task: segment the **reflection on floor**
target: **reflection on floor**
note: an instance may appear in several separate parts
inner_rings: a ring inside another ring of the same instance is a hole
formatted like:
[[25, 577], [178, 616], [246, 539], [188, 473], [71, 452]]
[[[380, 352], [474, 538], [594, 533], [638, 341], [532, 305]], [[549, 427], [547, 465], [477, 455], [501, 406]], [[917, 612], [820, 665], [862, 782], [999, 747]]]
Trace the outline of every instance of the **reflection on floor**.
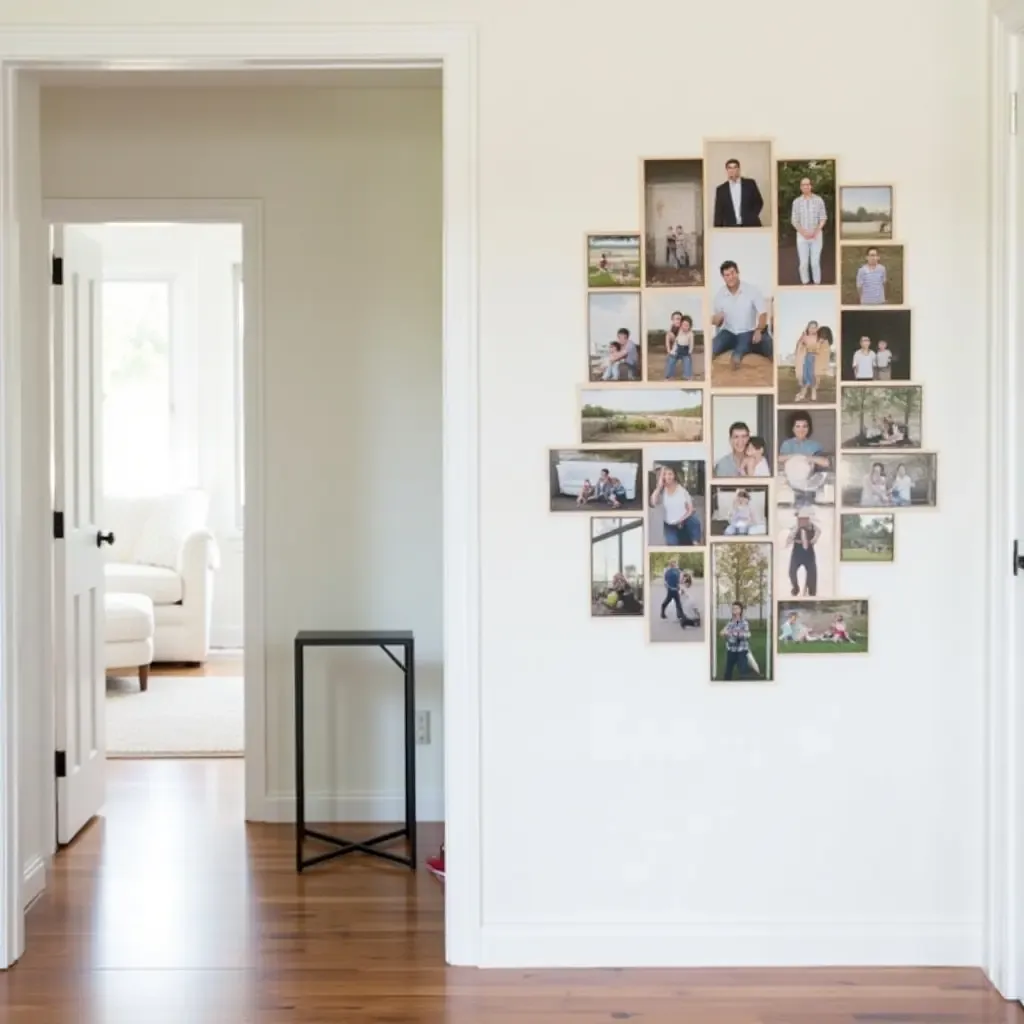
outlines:
[[[1024, 1014], [1000, 1001], [977, 970], [771, 970], [481, 971], [444, 966], [443, 889], [425, 869], [413, 873], [375, 859], [348, 857], [296, 875], [292, 826], [243, 825], [243, 762], [236, 760], [111, 761], [107, 810], [56, 860], [48, 891], [28, 914], [28, 953], [14, 969], [0, 976], [0, 1020], [7, 1024], [398, 1024], [564, 1024], [633, 1019], [644, 1024], [850, 1024], [856, 1021], [941, 1021], [945, 1024], [1024, 1021]], [[426, 856], [439, 844], [442, 826], [428, 824], [420, 829], [420, 847]]]

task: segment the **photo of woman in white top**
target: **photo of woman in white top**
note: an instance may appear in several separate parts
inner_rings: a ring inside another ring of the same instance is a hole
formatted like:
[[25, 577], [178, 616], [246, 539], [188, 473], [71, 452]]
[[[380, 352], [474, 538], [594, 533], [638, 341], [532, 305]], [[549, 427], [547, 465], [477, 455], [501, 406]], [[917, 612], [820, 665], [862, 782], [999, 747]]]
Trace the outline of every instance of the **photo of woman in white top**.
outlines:
[[867, 508], [888, 506], [890, 503], [887, 483], [884, 468], [881, 463], [876, 462], [872, 465], [870, 473], [863, 478], [861, 496], [860, 507]]
[[663, 466], [657, 470], [656, 486], [650, 496], [649, 503], [651, 508], [661, 507], [663, 512], [663, 544], [671, 547], [700, 545], [702, 541], [702, 527], [691, 495], [679, 481], [674, 468], [667, 466]]

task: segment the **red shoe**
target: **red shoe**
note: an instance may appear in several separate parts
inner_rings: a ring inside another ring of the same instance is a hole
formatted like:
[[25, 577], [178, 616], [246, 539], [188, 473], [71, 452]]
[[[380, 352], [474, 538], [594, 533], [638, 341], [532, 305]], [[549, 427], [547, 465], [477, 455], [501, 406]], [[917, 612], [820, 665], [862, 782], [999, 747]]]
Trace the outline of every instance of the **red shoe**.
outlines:
[[445, 878], [445, 851], [444, 844], [442, 844], [438, 855], [426, 859], [426, 866], [436, 877], [443, 881]]

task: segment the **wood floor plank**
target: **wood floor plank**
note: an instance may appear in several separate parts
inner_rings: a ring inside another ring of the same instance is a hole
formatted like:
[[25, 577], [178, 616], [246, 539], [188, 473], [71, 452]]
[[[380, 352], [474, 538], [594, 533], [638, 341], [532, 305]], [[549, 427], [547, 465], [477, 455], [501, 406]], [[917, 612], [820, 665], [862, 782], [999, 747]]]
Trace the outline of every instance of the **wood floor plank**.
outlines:
[[[56, 861], [47, 892], [28, 914], [28, 953], [14, 969], [0, 975], [0, 1019], [6, 1024], [561, 1024], [633, 1021], [637, 1024], [1024, 1024], [1024, 1010], [1001, 1000], [977, 969], [891, 969], [484, 971], [444, 966], [443, 889], [425, 870], [414, 874], [373, 859], [348, 857], [297, 876], [291, 826], [243, 825], [243, 765], [239, 760], [111, 761], [106, 811]], [[431, 850], [441, 839], [441, 826], [420, 826], [421, 850]], [[369, 832], [345, 825], [355, 837]]]

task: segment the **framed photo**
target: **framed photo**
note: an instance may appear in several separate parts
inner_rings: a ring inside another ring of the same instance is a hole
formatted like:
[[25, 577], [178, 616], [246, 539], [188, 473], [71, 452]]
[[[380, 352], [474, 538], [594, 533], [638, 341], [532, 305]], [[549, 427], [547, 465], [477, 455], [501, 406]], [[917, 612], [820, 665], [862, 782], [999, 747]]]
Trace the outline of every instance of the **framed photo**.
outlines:
[[841, 299], [844, 306], [901, 306], [906, 303], [904, 273], [905, 254], [903, 244], [871, 244], [861, 245], [845, 244], [840, 247], [841, 255]]
[[775, 383], [774, 356], [774, 314], [773, 293], [774, 261], [771, 236], [767, 233], [737, 232], [715, 232], [710, 240], [709, 283], [712, 297], [711, 314], [711, 385], [716, 388], [773, 388]]
[[690, 291], [662, 289], [648, 290], [643, 293], [643, 329], [646, 341], [644, 364], [646, 368], [646, 379], [651, 383], [662, 381], [701, 382], [705, 380], [706, 353], [705, 348], [705, 320], [703, 294]]
[[713, 476], [717, 478], [764, 480], [772, 477], [775, 458], [775, 396], [765, 394], [747, 395], [731, 395], [714, 394], [711, 398], [711, 428]]
[[778, 593], [796, 597], [825, 597], [834, 595], [837, 587], [837, 571], [835, 555], [837, 536], [836, 509], [834, 505], [803, 504], [787, 507], [779, 506], [776, 511], [776, 584]]
[[582, 388], [580, 395], [580, 430], [582, 443], [637, 443], [642, 442], [701, 443], [704, 438], [704, 393], [702, 389], [603, 385], [599, 387]]
[[641, 236], [637, 233], [587, 234], [588, 288], [639, 288], [641, 284]]
[[707, 639], [706, 604], [705, 553], [683, 550], [662, 550], [648, 552], [648, 583], [650, 594], [647, 613], [649, 642], [702, 643]]
[[683, 449], [664, 448], [653, 453], [647, 474], [646, 498], [648, 521], [648, 539], [650, 547], [691, 547], [703, 545], [706, 541], [706, 461]]
[[591, 292], [588, 296], [588, 380], [595, 381], [623, 383], [643, 380], [642, 357], [640, 346], [640, 292]]
[[722, 541], [711, 545], [712, 602], [714, 637], [711, 646], [711, 679], [718, 681], [767, 681], [773, 678], [773, 572], [771, 543]]
[[613, 448], [605, 449], [557, 449], [549, 450], [550, 512], [600, 512], [615, 514], [627, 511], [638, 511], [643, 508], [642, 489], [642, 453], [640, 449]]
[[816, 289], [781, 291], [775, 302], [775, 333], [777, 386], [778, 400], [781, 405], [800, 403], [815, 405], [834, 405], [837, 397], [836, 378], [837, 374], [839, 314], [838, 290], [834, 289]]
[[873, 451], [869, 453], [844, 453], [841, 464], [842, 505], [849, 509], [934, 508], [937, 503], [937, 454], [915, 451], [895, 453]]
[[642, 616], [644, 611], [645, 587], [643, 521], [642, 517], [626, 517], [596, 516], [591, 518], [591, 581], [590, 596], [591, 616], [601, 618]]
[[865, 514], [844, 513], [841, 516], [841, 535], [840, 560], [844, 562], [867, 562], [890, 563], [895, 559], [895, 515], [891, 513]]
[[842, 389], [841, 410], [841, 447], [845, 449], [918, 449], [922, 448], [923, 387], [919, 385], [879, 385], [859, 387], [846, 387]]
[[703, 164], [700, 159], [651, 159], [643, 161], [643, 192], [645, 247], [645, 284], [649, 287], [702, 287], [705, 281], [704, 262], [704, 231]]
[[869, 649], [869, 624], [868, 601], [861, 599], [780, 601], [778, 610], [779, 626], [778, 655], [814, 654], [867, 654]]
[[851, 185], [840, 187], [840, 237], [843, 241], [860, 242], [884, 242], [893, 239], [893, 199], [894, 191], [892, 186]]
[[732, 537], [738, 539], [749, 537], [766, 537], [770, 531], [769, 505], [769, 487], [764, 484], [712, 484], [711, 489], [710, 533], [711, 537]]
[[739, 140], [706, 140], [704, 149], [706, 186], [706, 201], [711, 212], [711, 222], [715, 229], [737, 228], [748, 229], [772, 227], [773, 164], [772, 145], [769, 140]]
[[837, 447], [836, 422], [836, 409], [820, 409], [791, 408], [778, 410], [777, 499], [781, 505], [835, 505], [835, 470]]
[[777, 166], [779, 223], [777, 229], [778, 285], [783, 286], [834, 286], [837, 281], [836, 254], [837, 225], [836, 220], [836, 160], [829, 158], [800, 160], [779, 160]]
[[891, 310], [845, 310], [841, 311], [840, 330], [840, 352], [841, 380], [853, 383], [867, 383], [885, 381], [909, 381], [912, 377], [911, 311], [907, 309]]

